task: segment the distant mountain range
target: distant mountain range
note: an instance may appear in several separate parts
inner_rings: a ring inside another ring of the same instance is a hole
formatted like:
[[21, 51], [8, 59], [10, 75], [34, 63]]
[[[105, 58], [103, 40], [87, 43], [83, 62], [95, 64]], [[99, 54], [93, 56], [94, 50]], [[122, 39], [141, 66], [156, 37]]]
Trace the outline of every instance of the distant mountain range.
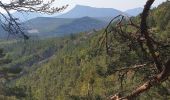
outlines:
[[78, 18], [85, 17], [85, 16], [97, 18], [98, 17], [112, 17], [116, 16], [120, 14], [124, 14], [124, 13], [118, 10], [111, 8], [97, 8], [86, 6], [78, 5], [73, 8], [73, 9], [66, 13], [55, 17], [60, 18]]
[[[34, 12], [20, 12], [22, 13], [17, 12], [13, 13], [13, 16], [20, 19], [22, 23], [26, 28], [28, 33], [32, 35], [47, 36], [51, 36], [49, 35], [56, 36], [60, 36], [68, 34], [77, 33], [79, 32], [90, 31], [90, 30], [104, 28], [109, 21], [114, 17], [120, 14], [128, 16], [135, 16], [142, 12], [142, 8], [137, 8], [128, 10], [124, 12], [111, 8], [97, 8], [86, 6], [78, 5], [74, 7], [74, 8], [67, 12], [61, 15], [55, 14], [51, 16]], [[2, 28], [1, 26], [0, 29], [0, 37], [5, 36], [7, 36], [3, 34], [6, 34]]]
[[16, 12], [12, 14], [14, 17], [19, 18], [19, 20], [23, 22], [37, 17], [43, 17], [43, 15], [39, 13], [33, 12]]
[[130, 16], [136, 16], [140, 14], [141, 12], [142, 14], [143, 8], [139, 7], [139, 8], [130, 9], [124, 12], [125, 13], [129, 15]]
[[45, 36], [61, 36], [76, 33], [88, 31], [90, 31], [94, 29], [100, 29], [106, 26], [107, 24], [106, 22], [93, 18], [89, 17], [75, 18], [58, 18], [42, 17], [37, 17], [39, 18], [32, 19], [24, 23], [24, 25], [26, 28], [28, 33], [32, 35]]
[[59, 13], [55, 13], [51, 15], [46, 14], [42, 13], [32, 12], [26, 12], [22, 11], [20, 12], [16, 12], [12, 13], [13, 16], [20, 19], [21, 22], [27, 21], [31, 19], [33, 19], [39, 17], [54, 17], [58, 15], [59, 15]]
[[[0, 26], [0, 34], [0, 38], [3, 38], [7, 37], [8, 34], [7, 33], [2, 27], [2, 26]], [[0, 20], [0, 25], [3, 23], [1, 22]]]
[[117, 15], [122, 14], [124, 15], [135, 16], [142, 12], [143, 8], [138, 8], [130, 9], [124, 12], [121, 11], [116, 9], [110, 8], [98, 8], [86, 6], [80, 5], [76, 5], [74, 8], [67, 12], [63, 14], [56, 13], [51, 15], [44, 14], [33, 12], [14, 12], [13, 15], [14, 17], [19, 18], [22, 22], [25, 21], [35, 18], [40, 17], [48, 17], [65, 18], [79, 18], [89, 16], [87, 17], [101, 18], [105, 17], [106, 18], [112, 18]]

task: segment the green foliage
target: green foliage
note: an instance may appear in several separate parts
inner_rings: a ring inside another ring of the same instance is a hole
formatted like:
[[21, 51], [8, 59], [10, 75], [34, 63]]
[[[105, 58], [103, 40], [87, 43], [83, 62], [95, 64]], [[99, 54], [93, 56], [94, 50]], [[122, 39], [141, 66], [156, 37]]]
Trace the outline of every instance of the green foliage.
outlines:
[[[123, 39], [116, 34], [116, 38], [112, 40], [112, 46], [115, 48], [110, 48], [110, 55], [106, 55], [106, 50], [98, 43], [98, 39], [102, 36], [103, 30], [99, 31], [91, 32], [87, 33], [73, 34], [67, 37], [31, 40], [25, 41], [27, 42], [12, 40], [14, 41], [1, 41], [0, 46], [3, 47], [7, 54], [6, 58], [10, 58], [13, 60], [11, 64], [3, 65], [4, 70], [11, 73], [15, 74], [20, 73], [18, 77], [11, 81], [6, 84], [6, 95], [12, 98], [24, 100], [101, 100], [105, 99], [109, 96], [120, 91], [125, 95], [125, 94], [129, 93], [132, 88], [145, 80], [140, 78], [142, 74], [142, 77], [149, 77], [148, 74], [152, 72], [147, 70], [133, 71], [127, 73], [117, 73], [113, 71], [122, 67], [130, 66], [143, 61], [142, 59], [146, 60], [143, 56], [140, 49], [133, 51], [128, 50], [128, 42], [126, 45], [123, 41], [127, 39]], [[166, 40], [169, 35], [170, 30], [169, 13], [167, 10], [170, 7], [169, 2], [161, 4], [156, 10], [156, 8], [151, 11], [152, 16], [148, 19], [152, 32], [154, 31], [156, 35], [154, 36], [162, 39], [159, 40]], [[166, 89], [170, 87], [168, 80], [162, 84], [155, 87], [150, 90], [137, 99], [144, 100], [167, 100], [170, 98], [168, 90]], [[127, 77], [125, 81], [122, 81], [122, 74], [126, 74]], [[137, 17], [132, 19], [137, 23], [139, 22], [139, 18]], [[133, 28], [126, 27], [126, 31], [133, 31]], [[134, 44], [134, 48], [140, 48]], [[160, 20], [164, 17], [165, 15], [165, 20]], [[0, 55], [4, 56], [0, 50]], [[164, 25], [163, 29], [161, 24]], [[113, 33], [109, 36], [112, 37]]]
[[[11, 69], [6, 67], [1, 67], [0, 69], [0, 99], [5, 100], [16, 100], [15, 95], [12, 95], [12, 93], [8, 93], [9, 91], [8, 89], [7, 91], [6, 84], [3, 83], [7, 83], [5, 82], [9, 81], [9, 79], [15, 77], [16, 74], [20, 73], [22, 69]], [[0, 60], [0, 65], [2, 66], [2, 65], [10, 63], [12, 60], [11, 59], [7, 59], [6, 60], [5, 55], [2, 49], [0, 49], [0, 57], [1, 55]], [[16, 90], [11, 92], [18, 92], [18, 90], [14, 89]]]
[[169, 13], [170, 6], [170, 2], [164, 2], [164, 3], [160, 5], [156, 8], [155, 8], [151, 11], [151, 15], [149, 20], [150, 22], [150, 26], [158, 28], [158, 30], [162, 31], [166, 31], [166, 28], [170, 26], [168, 24], [170, 21], [170, 11]]

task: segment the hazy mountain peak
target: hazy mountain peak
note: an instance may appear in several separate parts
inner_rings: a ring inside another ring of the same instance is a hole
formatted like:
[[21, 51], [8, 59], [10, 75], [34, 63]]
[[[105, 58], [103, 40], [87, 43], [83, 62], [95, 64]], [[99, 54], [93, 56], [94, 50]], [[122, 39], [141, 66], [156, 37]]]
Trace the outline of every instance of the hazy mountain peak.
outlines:
[[73, 8], [84, 8], [89, 7], [90, 9], [90, 6], [82, 5], [77, 5]]
[[114, 17], [120, 14], [122, 14], [124, 13], [120, 11], [112, 8], [99, 8], [87, 6], [81, 5], [76, 5], [75, 7], [68, 12], [63, 14], [59, 16], [56, 17], [61, 18], [79, 18], [87, 16], [90, 17], [98, 17], [96, 18], [103, 17]]
[[143, 10], [143, 8], [142, 7], [138, 7], [136, 8], [130, 9], [124, 12], [127, 14], [131, 16], [136, 16], [140, 14]]

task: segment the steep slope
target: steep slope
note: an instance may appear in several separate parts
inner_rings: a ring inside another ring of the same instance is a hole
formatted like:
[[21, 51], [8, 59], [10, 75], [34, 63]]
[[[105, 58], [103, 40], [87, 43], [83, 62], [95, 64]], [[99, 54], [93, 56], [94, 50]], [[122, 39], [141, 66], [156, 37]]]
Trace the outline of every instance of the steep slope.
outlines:
[[[32, 70], [29, 75], [26, 75], [20, 80], [16, 83], [18, 84], [26, 86], [26, 88], [31, 88], [31, 99], [35, 99], [39, 100], [43, 99], [52, 100], [83, 100], [87, 100], [88, 99], [88, 95], [87, 94], [91, 92], [91, 96], [90, 94], [89, 97], [92, 96], [97, 99], [98, 98], [99, 100], [103, 98], [103, 95], [100, 95], [100, 93], [105, 92], [101, 89], [97, 87], [102, 87], [106, 89], [104, 90], [109, 90], [113, 81], [112, 81], [107, 80], [107, 83], [111, 84], [106, 87], [102, 82], [106, 79], [97, 75], [96, 70], [97, 63], [98, 64], [105, 66], [104, 59], [103, 60], [104, 54], [99, 57], [94, 57], [93, 54], [89, 54], [90, 47], [91, 43], [95, 40], [96, 36], [92, 39], [92, 33], [91, 35], [85, 34], [81, 35], [72, 39], [67, 40], [67, 42], [62, 50], [58, 51], [53, 59], [47, 63], [42, 65], [36, 70]], [[93, 84], [94, 85], [93, 89], [95, 90], [92, 93], [91, 89]], [[91, 90], [86, 90], [89, 88]], [[108, 95], [108, 93], [105, 94]], [[31, 81], [26, 81], [29, 80]]]
[[[24, 76], [17, 81], [17, 86], [24, 85], [27, 89], [27, 94], [29, 91], [28, 98], [35, 100], [43, 100], [41, 99], [50, 100], [104, 100], [113, 93], [117, 93], [117, 91], [123, 88], [127, 91], [123, 91], [123, 93], [129, 92], [129, 88], [134, 88], [133, 84], [138, 84], [142, 80], [137, 77], [133, 77], [133, 82], [128, 77], [128, 80], [122, 83], [125, 87], [122, 87], [120, 83], [122, 82], [120, 78], [115, 77], [115, 75], [108, 76], [104, 73], [107, 69], [108, 66], [106, 61], [106, 57], [105, 50], [103, 52], [102, 50], [98, 52], [99, 48], [95, 48], [97, 43], [100, 36], [103, 31], [99, 31], [95, 34], [86, 34], [80, 35], [76, 37], [72, 36], [72, 38], [68, 39], [62, 38], [64, 46], [61, 50], [57, 52], [54, 58], [49, 62], [42, 65], [38, 69], [30, 71], [30, 73]], [[151, 90], [141, 95], [143, 96], [136, 99], [143, 100], [166, 100], [170, 99], [169, 93], [168, 95], [165, 88], [166, 87], [157, 85], [155, 88], [151, 88]], [[157, 8], [159, 9], [154, 9], [152, 13], [157, 13], [154, 18], [159, 18], [158, 16], [166, 14], [164, 10], [169, 8], [169, 3], [165, 3]], [[113, 61], [118, 60], [126, 59], [120, 57], [120, 54], [115, 54], [112, 59]], [[119, 46], [122, 44], [116, 44], [117, 48], [113, 48], [119, 52], [120, 52]], [[159, 32], [160, 35], [165, 33], [163, 32], [168, 30], [166, 29]], [[166, 23], [169, 21], [169, 17], [164, 17], [167, 19], [164, 19]], [[135, 58], [133, 51], [132, 54], [130, 58]], [[158, 27], [156, 19], [154, 19], [157, 24], [153, 27]], [[164, 83], [168, 87], [170, 87], [169, 84]], [[129, 75], [134, 74], [130, 72], [131, 73], [126, 73]], [[109, 66], [114, 68], [116, 66]], [[117, 75], [121, 76], [120, 73]], [[164, 98], [166, 95], [166, 99]]]
[[27, 71], [27, 69], [36, 68], [40, 65], [45, 63], [49, 61], [56, 53], [57, 52], [64, 47], [64, 40], [63, 42], [62, 38], [58, 38], [42, 39], [35, 38], [24, 42], [25, 41], [11, 40], [12, 41], [2, 40], [0, 42], [0, 48], [3, 48], [6, 53], [7, 51], [7, 58], [8, 58], [12, 59], [12, 63], [10, 63], [6, 65], [1, 66], [1, 67], [5, 67], [12, 68], [12, 69], [19, 68], [23, 69], [23, 73], [22, 71], [21, 75], [26, 73]]
[[151, 12], [152, 16], [150, 16], [150, 23], [152, 27], [156, 27], [158, 30], [163, 31], [170, 30], [170, 13], [169, 8], [170, 10], [170, 1], [166, 1], [168, 2], [165, 2], [157, 7], [158, 8], [154, 8]]

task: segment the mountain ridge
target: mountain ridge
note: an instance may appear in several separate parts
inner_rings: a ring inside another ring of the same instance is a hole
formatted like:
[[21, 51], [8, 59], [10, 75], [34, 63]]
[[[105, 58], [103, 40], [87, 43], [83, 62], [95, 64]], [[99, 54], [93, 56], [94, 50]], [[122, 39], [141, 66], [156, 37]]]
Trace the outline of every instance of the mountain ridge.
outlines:
[[[63, 31], [64, 30], [63, 26], [68, 26], [63, 24], [68, 24], [72, 22], [76, 18], [84, 18], [86, 17], [93, 18], [93, 23], [93, 24], [91, 22], [91, 24], [90, 26], [93, 28], [100, 28], [97, 26], [105, 26], [104, 24], [108, 23], [111, 19], [120, 14], [126, 15], [132, 15], [127, 12], [127, 14], [124, 14], [126, 13], [113, 8], [100, 8], [87, 6], [81, 5], [76, 5], [74, 8], [67, 12], [61, 15], [59, 15], [55, 17], [53, 17], [55, 14], [51, 16], [49, 16], [42, 14], [34, 12], [20, 12], [22, 13], [16, 12], [12, 14], [14, 17], [18, 17], [21, 21], [21, 22], [27, 24], [25, 25], [24, 26], [29, 29], [28, 30], [27, 29], [28, 33], [42, 33], [43, 36], [43, 33], [49, 34], [48, 32], [56, 32], [56, 29], [60, 30], [60, 31], [68, 33], [69, 32]], [[3, 29], [1, 29], [1, 33], [0, 37], [5, 36], [6, 36], [6, 32], [3, 31]], [[100, 21], [99, 25], [95, 24], [94, 23], [94, 19]], [[60, 28], [62, 27], [62, 29], [57, 29], [59, 24]], [[37, 27], [42, 29], [40, 30], [35, 29], [33, 28], [38, 28]], [[74, 26], [75, 24], [77, 28], [79, 26], [78, 25], [74, 23]], [[79, 25], [81, 28], [81, 23], [85, 23], [81, 21], [80, 25]], [[35, 27], [30, 27], [30, 25], [28, 24], [30, 24]], [[62, 26], [60, 26], [61, 24], [62, 23], [63, 23]], [[31, 31], [29, 28], [32, 28]], [[70, 24], [69, 26], [72, 27]], [[90, 23], [88, 20], [89, 24], [90, 24]], [[92, 26], [91, 25], [94, 25], [95, 26]], [[54, 19], [57, 18], [59, 19]], [[77, 29], [79, 30], [78, 28], [75, 29]], [[51, 30], [53, 31], [48, 31]], [[92, 20], [91, 18], [90, 20]], [[89, 26], [88, 28], [90, 28]], [[77, 32], [76, 30], [75, 32]], [[77, 31], [79, 32], [81, 31]], [[51, 34], [53, 33], [49, 33]], [[134, 9], [133, 10], [134, 12]], [[42, 27], [44, 28], [41, 28]]]
[[93, 18], [89, 17], [85, 16], [87, 17], [77, 18], [58, 18], [44, 17], [40, 17], [32, 19], [24, 23], [24, 26], [27, 27], [27, 32], [36, 35], [34, 34], [41, 36], [41, 38], [44, 34], [44, 38], [46, 36], [62, 36], [76, 33], [81, 32], [92, 31], [90, 30], [96, 29], [100, 29], [105, 27], [107, 23], [103, 21]]
[[139, 7], [131, 9], [125, 11], [124, 13], [128, 14], [130, 16], [136, 16], [140, 14], [141, 12], [142, 14], [143, 8], [142, 7]]
[[60, 18], [79, 18], [87, 16], [90, 17], [113, 17], [120, 14], [125, 14], [121, 11], [113, 8], [99, 8], [87, 6], [81, 5], [76, 5], [74, 8], [67, 12], [61, 15], [55, 17]]

